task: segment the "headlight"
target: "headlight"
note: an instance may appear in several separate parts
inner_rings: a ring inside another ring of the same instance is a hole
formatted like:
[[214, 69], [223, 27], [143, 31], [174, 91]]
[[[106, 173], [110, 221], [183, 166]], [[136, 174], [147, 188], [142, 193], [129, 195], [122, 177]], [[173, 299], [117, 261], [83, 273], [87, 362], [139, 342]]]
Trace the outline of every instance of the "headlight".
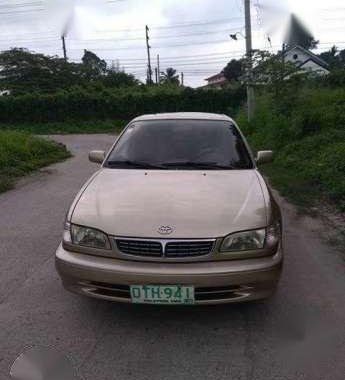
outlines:
[[231, 234], [224, 238], [221, 247], [221, 252], [247, 251], [252, 250], [263, 249], [264, 247], [266, 235], [266, 229], [259, 229], [257, 230], [245, 231]]
[[[107, 235], [104, 233], [96, 229], [71, 224], [71, 225], [66, 223], [65, 227], [64, 236], [64, 242], [71, 242], [74, 244], [87, 247], [99, 249], [110, 250], [111, 246]], [[67, 230], [70, 225], [70, 231]]]

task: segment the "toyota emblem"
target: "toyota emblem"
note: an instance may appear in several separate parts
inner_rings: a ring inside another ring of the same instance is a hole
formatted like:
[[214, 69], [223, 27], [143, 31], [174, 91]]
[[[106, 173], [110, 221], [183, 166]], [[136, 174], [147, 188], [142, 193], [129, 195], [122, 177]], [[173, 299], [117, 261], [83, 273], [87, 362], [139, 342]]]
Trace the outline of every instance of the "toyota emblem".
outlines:
[[161, 226], [160, 228], [159, 226], [158, 232], [159, 234], [164, 235], [170, 235], [174, 230], [174, 228], [170, 226]]

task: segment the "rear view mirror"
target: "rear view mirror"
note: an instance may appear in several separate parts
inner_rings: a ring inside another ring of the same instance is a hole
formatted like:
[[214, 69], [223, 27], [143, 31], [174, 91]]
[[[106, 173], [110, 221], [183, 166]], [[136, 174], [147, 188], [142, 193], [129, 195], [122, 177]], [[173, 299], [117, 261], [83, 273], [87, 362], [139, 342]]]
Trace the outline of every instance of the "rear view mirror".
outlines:
[[269, 163], [273, 161], [273, 151], [259, 151], [257, 155], [256, 163], [259, 165], [262, 164]]
[[105, 151], [98, 151], [94, 150], [96, 151], [91, 151], [89, 154], [89, 161], [93, 162], [94, 163], [103, 163], [103, 162], [105, 158]]

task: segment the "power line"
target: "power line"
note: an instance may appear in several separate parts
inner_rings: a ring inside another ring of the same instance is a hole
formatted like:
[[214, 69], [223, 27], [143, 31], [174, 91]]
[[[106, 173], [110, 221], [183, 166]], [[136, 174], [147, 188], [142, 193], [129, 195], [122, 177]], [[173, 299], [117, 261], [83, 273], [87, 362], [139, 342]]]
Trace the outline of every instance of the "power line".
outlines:
[[[201, 45], [202, 45], [223, 44], [229, 41], [225, 40], [216, 40], [214, 41], [210, 41], [198, 42], [182, 44], [167, 45], [157, 46], [152, 46], [152, 48], [159, 49], [163, 49], [175, 47], [187, 47]], [[118, 47], [114, 49], [112, 48], [102, 48], [94, 47], [93, 50], [98, 51], [110, 51], [131, 50], [136, 50], [145, 49], [145, 46], [127, 46], [125, 47]], [[82, 48], [72, 48], [69, 50], [79, 50]]]
[[[163, 62], [164, 65], [185, 66], [197, 66], [201, 67], [205, 65], [221, 63], [227, 62], [229, 59], [237, 57], [243, 56], [243, 54], [239, 55], [233, 55], [230, 57], [226, 57], [220, 60], [221, 59], [215, 60], [209, 60], [202, 62], [194, 60], [195, 61], [179, 62], [169, 61]], [[135, 68], [136, 67], [142, 67], [142, 68], [146, 67], [145, 63], [144, 62], [140, 63], [127, 63], [121, 60], [122, 65], [123, 64], [127, 66], [125, 67], [131, 67]]]
[[30, 2], [14, 3], [0, 4], [0, 9], [3, 8], [18, 8], [32, 6], [38, 6], [43, 5], [43, 2], [41, 1], [32, 1], [34, 2]]
[[[152, 30], [159, 29], [172, 29], [190, 27], [196, 26], [200, 26], [216, 24], [222, 24], [227, 23], [231, 21], [237, 20], [241, 20], [241, 18], [239, 17], [233, 17], [235, 18], [221, 19], [209, 21], [200, 21], [198, 22], [194, 21], [186, 23], [179, 23], [170, 25], [158, 26], [160, 25], [154, 26], [150, 26], [151, 31]], [[113, 33], [122, 32], [141, 31], [141, 28], [127, 28], [125, 29], [103, 30], [99, 30], [96, 32], [101, 33]]]
[[196, 26], [200, 26], [218, 24], [223, 23], [221, 24], [227, 23], [230, 21], [236, 20], [240, 20], [242, 18], [238, 17], [234, 17], [234, 18], [225, 19], [209, 21], [195, 22], [183, 23], [171, 25], [163, 26], [155, 26], [151, 28], [154, 29], [163, 29], [180, 28]]
[[[161, 36], [159, 35], [155, 37], [151, 37], [152, 40], [161, 39], [169, 39], [185, 37], [196, 36], [215, 34], [227, 34], [232, 31], [234, 30], [238, 30], [239, 28], [237, 27], [235, 28], [210, 32], [204, 31], [206, 32], [198, 32], [182, 34], [172, 35], [165, 35]], [[73, 39], [69, 39], [69, 41], [92, 42], [101, 42], [99, 41], [108, 42], [114, 42], [114, 40], [109, 38], [100, 38], [98, 39], [89, 39], [81, 40]], [[117, 38], [116, 41], [133, 41], [144, 40], [144, 38], [142, 37], [131, 37], [129, 38]]]
[[44, 8], [36, 8], [38, 9], [24, 10], [20, 10], [12, 12], [0, 12], [0, 15], [7, 15], [14, 16], [18, 14], [22, 15], [23, 14], [38, 12], [41, 12], [45, 10]]
[[[204, 62], [204, 60], [220, 59], [222, 58], [226, 59], [230, 59], [235, 54], [233, 53], [239, 54], [244, 52], [237, 50], [239, 51], [225, 52], [217, 53], [199, 54], [191, 55], [169, 56], [165, 56], [160, 58], [161, 62], [165, 63], [165, 61], [176, 61], [183, 60], [187, 62], [191, 61], [189, 60], [195, 61], [195, 58], [202, 58]], [[122, 62], [145, 62], [148, 60], [144, 58], [116, 58], [116, 60], [119, 60]], [[110, 62], [115, 60], [114, 58], [106, 58], [102, 57], [107, 61], [111, 61]]]
[[[231, 51], [227, 52], [212, 53], [202, 54], [185, 55], [171, 56], [165, 56], [160, 58], [161, 61], [169, 60], [174, 59], [186, 59], [198, 57], [211, 57], [224, 56], [228, 56], [232, 54], [233, 52], [229, 52]], [[131, 58], [127, 60], [136, 61], [138, 60], [145, 61], [145, 59], [131, 59]], [[236, 51], [234, 52], [239, 52], [240, 51]]]
[[[177, 38], [197, 36], [215, 34], [227, 34], [233, 30], [237, 30], [238, 28], [223, 30], [211, 32], [204, 32], [184, 34], [172, 35], [163, 36], [159, 36], [150, 38], [154, 40], [159, 39], [164, 39]], [[92, 43], [105, 42], [114, 43], [113, 39], [109, 38], [97, 39], [72, 39], [68, 38], [69, 41], [75, 43]], [[48, 36], [46, 37], [33, 37], [25, 39], [16, 39], [16, 42], [24, 42], [43, 41], [47, 41], [52, 40], [56, 38], [56, 36]], [[115, 40], [115, 42], [121, 41], [142, 41], [145, 39], [142, 37], [137, 37], [133, 38], [119, 38]], [[0, 41], [8, 41], [8, 39], [0, 39]]]
[[[208, 66], [211, 64], [215, 64], [227, 62], [230, 58], [229, 57], [221, 60], [219, 60], [200, 62], [195, 61], [193, 62], [179, 62], [167, 61], [162, 63], [162, 65], [166, 65], [183, 66], [197, 66], [201, 67], [206, 65]], [[123, 61], [120, 62], [128, 67], [134, 67], [132, 68], [139, 67], [145, 67], [145, 63], [132, 64], [134, 63], [127, 63]], [[237, 58], [240, 56], [234, 56], [234, 54], [231, 58]]]
[[[218, 44], [228, 42], [222, 40], [220, 41], [198, 42], [186, 44], [173, 45], [157, 46], [154, 48], [159, 49], [174, 47], [186, 47], [200, 45]], [[126, 46], [128, 47], [108, 48], [101, 48], [95, 47], [91, 50], [98, 51], [114, 51], [112, 52], [120, 51], [124, 51], [129, 50], [127, 51], [135, 50], [144, 49], [144, 46], [132, 46], [134, 47]], [[340, 48], [344, 48], [345, 41], [334, 41], [330, 42], [322, 42], [318, 45], [322, 45], [322, 49], [325, 51], [335, 45]], [[48, 44], [34, 47], [38, 50], [43, 48], [51, 50], [56, 50], [58, 49], [57, 45], [52, 46], [52, 44]], [[236, 50], [238, 51], [234, 51], [227, 53], [231, 56], [234, 53], [245, 53], [241, 50]], [[80, 48], [70, 48], [69, 50], [77, 51], [84, 50], [81, 46]], [[211, 54], [209, 53], [205, 55], [193, 55], [192, 57], [208, 56]], [[281, 47], [278, 45], [273, 45], [272, 48], [278, 49]], [[175, 57], [177, 59], [187, 57], [182, 55]], [[24, 48], [26, 47], [20, 46], [15, 46], [18, 48]], [[169, 58], [165, 57], [161, 59], [164, 60], [163, 61]], [[61, 38], [57, 37], [57, 41]], [[320, 51], [320, 49], [317, 50]], [[214, 54], [217, 55], [217, 53]]]
[[[15, 42], [18, 43], [28, 43], [38, 41], [48, 41], [52, 40], [53, 41], [60, 37], [58, 36], [52, 36], [50, 37], [33, 37], [29, 39], [16, 39]], [[0, 42], [8, 42], [8, 38], [6, 39], [0, 39]]]
[[[35, 35], [44, 33], [45, 34], [49, 34], [54, 33], [54, 34], [57, 32], [50, 30], [40, 30], [42, 31], [28, 32], [24, 32], [26, 33], [21, 35], [25, 36], [30, 35]], [[8, 36], [9, 37], [13, 35], [8, 33], [6, 34], [2, 34], [3, 38], [4, 37]]]

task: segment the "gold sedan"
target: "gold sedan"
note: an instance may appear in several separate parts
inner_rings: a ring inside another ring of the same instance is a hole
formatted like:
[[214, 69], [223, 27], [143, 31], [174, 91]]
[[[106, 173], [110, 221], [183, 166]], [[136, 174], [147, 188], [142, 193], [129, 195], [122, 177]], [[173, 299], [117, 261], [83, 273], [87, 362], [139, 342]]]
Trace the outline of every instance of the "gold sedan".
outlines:
[[224, 303], [267, 298], [275, 291], [281, 273], [283, 260], [281, 213], [267, 185], [258, 170], [257, 165], [271, 161], [272, 151], [259, 152], [255, 160], [245, 139], [235, 122], [225, 115], [194, 113], [173, 113], [141, 116], [130, 122], [108, 153], [97, 151], [90, 152], [90, 160], [101, 164], [101, 168], [88, 180], [76, 197], [67, 215], [62, 242], [56, 253], [56, 266], [66, 289], [83, 295], [123, 302], [178, 305]]

